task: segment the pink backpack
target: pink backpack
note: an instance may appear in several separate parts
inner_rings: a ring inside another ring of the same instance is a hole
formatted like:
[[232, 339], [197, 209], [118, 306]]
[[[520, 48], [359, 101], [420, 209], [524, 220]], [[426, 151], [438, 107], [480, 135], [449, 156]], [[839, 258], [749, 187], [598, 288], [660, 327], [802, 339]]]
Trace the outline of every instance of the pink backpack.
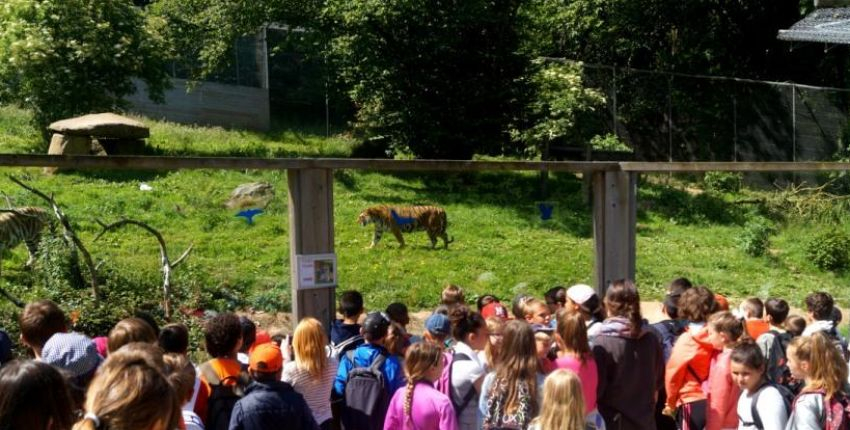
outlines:
[[443, 353], [443, 369], [439, 379], [435, 383], [435, 388], [439, 391], [444, 394], [450, 399], [455, 411], [456, 416], [462, 412], [476, 395], [474, 387], [470, 389], [466, 396], [458, 403], [452, 393], [452, 376], [453, 364], [459, 361], [469, 361], [472, 359], [465, 354], [456, 353], [452, 348]]
[[821, 394], [823, 401], [823, 405], [826, 417], [824, 430], [850, 430], [850, 399], [846, 394], [839, 392], [827, 400], [825, 391], [821, 390], [811, 392]]

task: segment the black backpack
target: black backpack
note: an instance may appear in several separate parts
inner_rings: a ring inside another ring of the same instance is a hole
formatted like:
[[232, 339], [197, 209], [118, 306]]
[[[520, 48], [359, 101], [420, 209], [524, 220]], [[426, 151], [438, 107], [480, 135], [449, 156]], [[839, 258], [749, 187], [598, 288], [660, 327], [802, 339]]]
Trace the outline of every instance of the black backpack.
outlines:
[[763, 423], [757, 409], [757, 403], [760, 395], [764, 388], [771, 386], [778, 390], [784, 402], [786, 412], [790, 415], [795, 396], [793, 392], [783, 385], [772, 383], [769, 382], [761, 386], [752, 397], [751, 409], [751, 413], [753, 420], [752, 422], [746, 422], [738, 416], [743, 426], [754, 426], [760, 430], [764, 429]]
[[781, 333], [775, 330], [771, 330], [766, 333], [775, 336], [773, 347], [778, 347], [781, 354], [778, 354], [778, 358], [774, 363], [772, 360], [772, 354], [769, 354], [768, 361], [768, 367], [766, 370], [766, 375], [769, 381], [789, 388], [791, 384], [791, 372], [787, 365], [787, 358], [786, 354], [787, 348], [792, 338], [791, 333]]
[[[382, 430], [385, 417], [389, 406], [390, 398], [382, 369], [387, 357], [383, 352], [367, 367], [356, 367], [351, 369], [348, 374], [344, 392], [344, 404], [342, 412], [342, 422], [344, 430]], [[355, 350], [351, 350], [346, 353], [346, 357], [353, 365]]]
[[[207, 403], [207, 417], [205, 427], [208, 430], [228, 430], [230, 422], [231, 415], [236, 402], [242, 398], [244, 391], [250, 380], [248, 376], [244, 372], [237, 376], [229, 376], [221, 380], [211, 365], [205, 363], [200, 366], [201, 373], [209, 384], [211, 388], [210, 394]], [[230, 385], [225, 384], [230, 381], [234, 383]]]

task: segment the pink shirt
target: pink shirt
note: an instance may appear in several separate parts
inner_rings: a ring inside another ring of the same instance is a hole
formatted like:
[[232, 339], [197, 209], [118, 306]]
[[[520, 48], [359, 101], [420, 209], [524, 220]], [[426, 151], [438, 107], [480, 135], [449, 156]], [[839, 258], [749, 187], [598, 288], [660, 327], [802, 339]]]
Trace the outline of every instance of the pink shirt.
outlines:
[[732, 349], [725, 349], [712, 359], [708, 381], [706, 430], [734, 429], [738, 427], [737, 405], [740, 394], [740, 388], [732, 381], [730, 360]]
[[587, 413], [591, 412], [597, 408], [597, 393], [598, 379], [597, 366], [592, 355], [588, 354], [583, 365], [578, 358], [571, 356], [558, 357], [555, 362], [557, 368], [570, 370], [577, 374], [582, 384], [582, 388]]
[[450, 399], [444, 394], [434, 388], [429, 382], [418, 382], [414, 387], [411, 408], [412, 426], [404, 412], [404, 406], [408, 388], [403, 387], [395, 392], [390, 403], [384, 423], [384, 430], [428, 430], [432, 429], [447, 430], [458, 430], [458, 425], [454, 410]]

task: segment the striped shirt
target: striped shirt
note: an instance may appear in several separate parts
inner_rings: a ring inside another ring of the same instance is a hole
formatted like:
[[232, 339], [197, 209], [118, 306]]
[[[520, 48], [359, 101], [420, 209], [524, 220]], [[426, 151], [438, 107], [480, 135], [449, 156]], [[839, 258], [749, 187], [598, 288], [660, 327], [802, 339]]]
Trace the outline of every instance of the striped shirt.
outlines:
[[282, 380], [292, 385], [295, 390], [303, 396], [310, 409], [317, 424], [321, 424], [332, 418], [330, 402], [330, 396], [339, 365], [337, 360], [333, 358], [328, 358], [327, 364], [320, 378], [315, 378], [305, 370], [297, 367], [295, 361], [291, 361], [286, 363], [283, 370]]

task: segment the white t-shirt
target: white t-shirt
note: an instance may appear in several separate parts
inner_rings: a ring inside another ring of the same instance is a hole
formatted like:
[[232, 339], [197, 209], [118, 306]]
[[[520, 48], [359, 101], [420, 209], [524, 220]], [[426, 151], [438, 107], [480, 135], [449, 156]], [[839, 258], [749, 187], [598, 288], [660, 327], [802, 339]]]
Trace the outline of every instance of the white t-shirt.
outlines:
[[[761, 389], [756, 407], [765, 430], [784, 430], [788, 419], [788, 412], [781, 394], [775, 387], [767, 385]], [[737, 412], [739, 420], [738, 430], [757, 430], [756, 425], [745, 425], [745, 423], [753, 423], [754, 420], [752, 412], [752, 395], [745, 389], [739, 397], [737, 405]]]
[[282, 381], [286, 382], [292, 385], [295, 390], [302, 395], [310, 408], [317, 424], [321, 424], [332, 418], [330, 402], [330, 397], [334, 380], [336, 376], [339, 365], [338, 361], [333, 358], [329, 358], [323, 373], [320, 378], [315, 378], [306, 371], [297, 367], [294, 360], [286, 363], [283, 368]]
[[[462, 342], [457, 342], [454, 346], [455, 354], [462, 354], [467, 356], [470, 360], [455, 361], [452, 368], [451, 379], [453, 398], [459, 405], [470, 392], [470, 390], [475, 390], [475, 382], [485, 374], [484, 364], [479, 361], [479, 356], [466, 344]], [[476, 392], [475, 394], [462, 411], [456, 411], [458, 414], [458, 428], [462, 430], [466, 429], [473, 430], [477, 430], [477, 407], [480, 394]]]

